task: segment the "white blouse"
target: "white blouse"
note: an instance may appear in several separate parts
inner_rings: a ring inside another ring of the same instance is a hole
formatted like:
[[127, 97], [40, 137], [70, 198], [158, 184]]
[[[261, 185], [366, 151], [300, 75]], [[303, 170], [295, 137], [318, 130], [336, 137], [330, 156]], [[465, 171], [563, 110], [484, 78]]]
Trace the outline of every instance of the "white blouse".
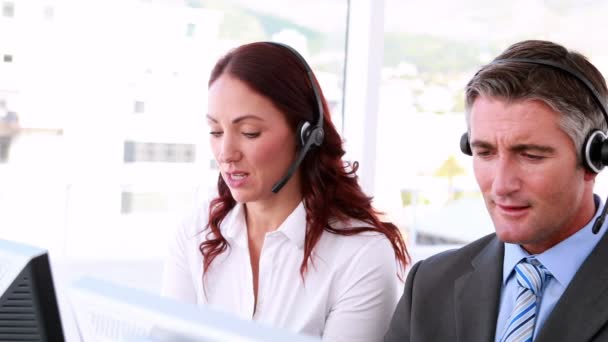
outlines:
[[225, 218], [219, 228], [231, 247], [212, 261], [205, 281], [206, 297], [203, 288], [203, 259], [198, 247], [209, 231], [201, 232], [206, 226], [208, 217], [208, 203], [204, 203], [194, 214], [179, 226], [169, 246], [169, 254], [165, 264], [162, 283], [162, 295], [232, 313], [246, 319], [252, 319], [299, 333], [322, 337], [324, 341], [382, 341], [401, 293], [402, 283], [398, 277], [398, 266], [389, 240], [382, 233], [366, 232], [351, 236], [345, 236], [324, 232], [313, 250], [312, 257], [313, 264], [309, 266], [303, 282], [300, 271], [304, 250], [306, 214], [303, 202], [292, 212], [277, 230], [266, 234], [259, 262], [257, 305], [254, 313], [255, 301], [245, 218], [243, 204], [237, 204]]

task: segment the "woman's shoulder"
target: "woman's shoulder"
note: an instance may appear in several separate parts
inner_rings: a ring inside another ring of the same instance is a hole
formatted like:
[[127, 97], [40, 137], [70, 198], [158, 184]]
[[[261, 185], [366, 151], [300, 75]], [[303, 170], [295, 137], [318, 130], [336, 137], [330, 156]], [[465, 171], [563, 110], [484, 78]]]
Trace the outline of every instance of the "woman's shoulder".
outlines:
[[367, 222], [359, 220], [353, 219], [345, 220], [337, 220], [333, 219], [335, 220], [330, 220], [329, 225], [332, 228], [337, 231], [343, 230], [347, 230], [360, 228], [367, 229], [372, 229], [370, 230], [365, 230], [353, 235], [342, 235], [337, 233], [331, 234], [340, 237], [351, 237], [356, 238], [350, 242], [359, 243], [363, 243], [379, 239], [377, 238], [386, 237], [383, 233], [376, 229], [375, 229], [373, 225]]
[[200, 201], [183, 212], [180, 216], [178, 223], [176, 234], [185, 240], [191, 240], [203, 234], [201, 234], [207, 227], [209, 212], [209, 206], [210, 200], [206, 199]]
[[[382, 279], [398, 280], [398, 266], [392, 244], [384, 234], [378, 231], [367, 231], [351, 235], [345, 235], [324, 231], [320, 240], [314, 251], [314, 262], [320, 261], [316, 264], [326, 269], [335, 276], [339, 288], [348, 288], [364, 276], [369, 276]], [[346, 223], [343, 227], [352, 228], [361, 226]], [[333, 225], [334, 230], [339, 228]]]
[[[373, 249], [375, 254], [380, 251], [378, 249], [390, 251], [390, 254], [393, 255], [392, 246], [386, 235], [376, 230], [370, 230], [350, 235], [344, 235], [328, 231], [324, 231], [318, 244], [317, 253], [322, 257], [328, 257], [341, 259], [342, 258], [348, 259]], [[344, 229], [357, 228], [365, 228], [374, 227], [369, 224], [364, 222], [354, 220], [346, 221], [331, 221], [330, 226], [337, 231]]]
[[[216, 194], [212, 194], [199, 200], [181, 215], [181, 221], [178, 228], [178, 234], [181, 234], [184, 239], [194, 239], [199, 242], [202, 242], [205, 238], [209, 229], [209, 221], [210, 211], [217, 209], [217, 203], [213, 202], [218, 198]], [[227, 233], [227, 229], [242, 217], [242, 206], [238, 205], [230, 209], [221, 221], [219, 228], [223, 235]]]

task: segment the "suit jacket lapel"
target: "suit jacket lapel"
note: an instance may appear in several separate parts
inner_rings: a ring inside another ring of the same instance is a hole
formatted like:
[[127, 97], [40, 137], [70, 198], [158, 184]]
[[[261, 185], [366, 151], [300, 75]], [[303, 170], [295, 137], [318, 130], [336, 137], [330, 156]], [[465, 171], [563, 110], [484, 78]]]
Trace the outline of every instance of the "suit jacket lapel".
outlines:
[[576, 274], [538, 333], [536, 341], [589, 341], [598, 330], [608, 322], [608, 234], [604, 234], [601, 240], [594, 249]]
[[458, 278], [455, 283], [455, 312], [458, 341], [494, 341], [495, 330], [502, 285], [502, 266], [504, 255], [504, 245], [495, 237], [471, 262], [471, 271]]

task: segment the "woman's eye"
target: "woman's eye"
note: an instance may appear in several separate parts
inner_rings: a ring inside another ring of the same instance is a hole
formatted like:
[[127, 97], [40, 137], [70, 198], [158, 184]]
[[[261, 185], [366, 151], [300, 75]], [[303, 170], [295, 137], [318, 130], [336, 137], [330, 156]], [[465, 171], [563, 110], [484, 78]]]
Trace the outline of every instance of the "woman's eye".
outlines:
[[221, 136], [223, 132], [219, 131], [212, 131], [211, 130], [210, 135], [214, 137], [219, 137]]
[[250, 138], [256, 138], [260, 136], [260, 133], [258, 132], [244, 132], [242, 133], [245, 137]]

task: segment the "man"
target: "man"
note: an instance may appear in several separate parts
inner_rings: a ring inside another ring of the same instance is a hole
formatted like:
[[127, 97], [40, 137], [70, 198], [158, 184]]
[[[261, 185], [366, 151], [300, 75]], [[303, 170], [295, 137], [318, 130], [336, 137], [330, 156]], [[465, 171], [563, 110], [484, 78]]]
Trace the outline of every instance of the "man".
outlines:
[[466, 89], [466, 110], [468, 131], [464, 138], [463, 150], [473, 155], [474, 172], [496, 231], [460, 249], [439, 254], [414, 265], [409, 274], [403, 293], [384, 341], [608, 341], [608, 240], [605, 236], [606, 224], [596, 218], [605, 215], [601, 199], [593, 193], [594, 179], [608, 158], [607, 153], [605, 109], [608, 92], [603, 75], [583, 56], [554, 43], [543, 41], [524, 41], [511, 46], [491, 63], [483, 67], [469, 82]]

